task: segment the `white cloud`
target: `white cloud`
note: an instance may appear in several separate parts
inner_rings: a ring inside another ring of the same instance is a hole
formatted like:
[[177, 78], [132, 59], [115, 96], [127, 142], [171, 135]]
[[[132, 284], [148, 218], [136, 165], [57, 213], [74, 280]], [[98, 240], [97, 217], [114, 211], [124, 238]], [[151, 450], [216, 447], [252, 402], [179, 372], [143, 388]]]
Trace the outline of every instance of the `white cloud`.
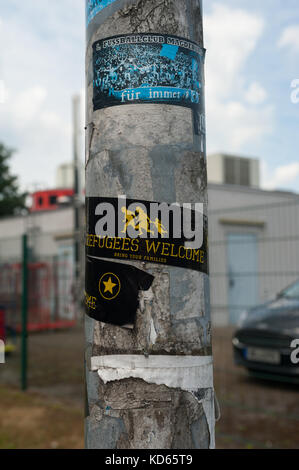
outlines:
[[14, 124], [22, 126], [28, 126], [31, 121], [39, 118], [39, 114], [42, 108], [45, 103], [47, 95], [47, 91], [44, 87], [36, 86], [12, 95], [9, 103], [8, 110], [12, 115], [12, 119], [14, 119]]
[[12, 147], [16, 148], [17, 152], [12, 160], [12, 171], [19, 176], [23, 188], [34, 182], [45, 182], [47, 186], [53, 186], [57, 165], [72, 159], [71, 112], [71, 96], [82, 89], [84, 81], [84, 2], [80, 0], [65, 0], [61, 2], [53, 2], [53, 0], [27, 0], [23, 2], [11, 0], [1, 11], [2, 22], [0, 26], [0, 79], [4, 82], [6, 93], [5, 103], [0, 104], [0, 115], [1, 141]]
[[[236, 102], [230, 101], [225, 107], [222, 114], [224, 129], [221, 131], [225, 141], [227, 138], [228, 144], [233, 151], [238, 151], [241, 149], [245, 149], [247, 143], [255, 139], [258, 140], [266, 134], [271, 133], [273, 124], [272, 125], [273, 117], [273, 106], [267, 106], [263, 108], [249, 108], [241, 102]], [[227, 123], [230, 123], [231, 127], [229, 130], [226, 126]], [[224, 135], [225, 131], [229, 133], [228, 136]]]
[[267, 166], [264, 161], [262, 166], [263, 176], [263, 187], [267, 189], [271, 189], [288, 188], [291, 184], [295, 182], [299, 176], [299, 163], [295, 162], [285, 165], [280, 166], [271, 171], [269, 170]]
[[266, 100], [267, 96], [267, 93], [265, 89], [257, 82], [253, 82], [249, 87], [245, 95], [245, 97], [246, 101], [250, 104], [257, 105], [262, 103]]
[[255, 49], [257, 41], [262, 33], [264, 25], [262, 18], [241, 9], [233, 9], [217, 3], [213, 5], [212, 13], [206, 16], [204, 21], [205, 37], [208, 52], [207, 61], [207, 75], [209, 79], [209, 87], [213, 92], [222, 97], [229, 96], [236, 85], [239, 89], [240, 82], [238, 74], [242, 69], [250, 53]]
[[2, 81], [0, 78], [0, 104], [4, 104], [7, 98], [7, 92], [5, 88], [5, 84], [3, 79]]
[[273, 126], [274, 109], [270, 104], [261, 106], [266, 97], [266, 93], [261, 84], [256, 81], [250, 84], [246, 83], [246, 64], [249, 57], [255, 50], [264, 29], [264, 19], [256, 14], [237, 8], [231, 8], [216, 2], [213, 7], [211, 13], [206, 16], [204, 21], [207, 52], [206, 69], [206, 95], [208, 142], [208, 152], [222, 151], [246, 152], [246, 145], [254, 140], [261, 139], [266, 133], [271, 133]]
[[289, 47], [292, 51], [297, 52], [299, 52], [299, 25], [292, 25], [284, 29], [278, 42], [278, 46], [281, 47]]

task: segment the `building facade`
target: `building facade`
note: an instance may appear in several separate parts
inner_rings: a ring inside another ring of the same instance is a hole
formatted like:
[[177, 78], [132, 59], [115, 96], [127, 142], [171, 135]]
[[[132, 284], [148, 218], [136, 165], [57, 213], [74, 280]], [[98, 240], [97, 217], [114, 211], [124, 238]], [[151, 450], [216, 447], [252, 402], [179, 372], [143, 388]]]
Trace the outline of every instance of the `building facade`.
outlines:
[[265, 191], [260, 189], [233, 185], [209, 184], [209, 229], [211, 296], [212, 317], [214, 324], [219, 325], [237, 324], [243, 311], [251, 307], [274, 298], [280, 291], [299, 277], [299, 194], [280, 191]]
[[[278, 292], [299, 277], [299, 194], [278, 191], [265, 191], [255, 187], [209, 183], [209, 229], [211, 296], [212, 319], [215, 325], [236, 325], [242, 312], [250, 307], [276, 296]], [[10, 217], [0, 220], [0, 264], [21, 262], [21, 235], [28, 232], [32, 263], [47, 263], [40, 267], [40, 276], [45, 277], [46, 268], [53, 276], [56, 269], [56, 288], [60, 304], [60, 315], [67, 317], [73, 315], [67, 304], [72, 303], [74, 279], [74, 209], [70, 207], [62, 207], [56, 210], [36, 212], [23, 217]], [[57, 300], [48, 294], [48, 304], [52, 303], [50, 309], [54, 317]], [[83, 267], [81, 273], [81, 286], [85, 285]], [[82, 258], [84, 254], [83, 236], [81, 236]], [[82, 228], [84, 224], [84, 208], [82, 204]]]

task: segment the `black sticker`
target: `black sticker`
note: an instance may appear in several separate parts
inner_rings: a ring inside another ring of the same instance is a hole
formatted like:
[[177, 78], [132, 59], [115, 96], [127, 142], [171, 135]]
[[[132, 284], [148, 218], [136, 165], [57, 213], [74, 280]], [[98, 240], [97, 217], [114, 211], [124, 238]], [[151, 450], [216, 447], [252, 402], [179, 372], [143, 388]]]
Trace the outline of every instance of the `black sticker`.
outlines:
[[86, 203], [86, 251], [87, 255], [120, 260], [131, 260], [175, 266], [208, 273], [207, 244], [207, 218], [203, 213], [203, 204], [172, 204], [132, 200], [122, 198], [87, 198]]
[[87, 255], [86, 266], [86, 286], [85, 295], [86, 313], [92, 318], [101, 322], [125, 327], [132, 328], [135, 322], [136, 313], [139, 303], [138, 298], [139, 290], [146, 291], [151, 287], [154, 277], [147, 273], [127, 264], [122, 264], [100, 260]]
[[192, 108], [196, 113], [197, 129], [203, 120], [204, 108], [204, 66], [205, 50], [193, 42], [179, 37], [147, 33], [149, 34], [135, 34], [111, 37], [93, 43], [93, 71], [94, 75], [93, 86], [93, 94], [94, 110], [98, 110], [109, 106], [140, 103], [163, 103], [177, 105]]

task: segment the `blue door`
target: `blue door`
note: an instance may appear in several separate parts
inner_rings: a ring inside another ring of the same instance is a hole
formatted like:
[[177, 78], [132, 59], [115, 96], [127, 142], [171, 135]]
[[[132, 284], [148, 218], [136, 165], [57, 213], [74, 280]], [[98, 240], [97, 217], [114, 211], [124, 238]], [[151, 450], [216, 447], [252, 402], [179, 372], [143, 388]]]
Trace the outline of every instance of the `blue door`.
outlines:
[[228, 292], [230, 323], [236, 325], [242, 312], [250, 307], [255, 306], [258, 302], [258, 290], [257, 267], [258, 263], [257, 256], [257, 238], [256, 234], [252, 233], [245, 234], [241, 233], [230, 233], [228, 236]]

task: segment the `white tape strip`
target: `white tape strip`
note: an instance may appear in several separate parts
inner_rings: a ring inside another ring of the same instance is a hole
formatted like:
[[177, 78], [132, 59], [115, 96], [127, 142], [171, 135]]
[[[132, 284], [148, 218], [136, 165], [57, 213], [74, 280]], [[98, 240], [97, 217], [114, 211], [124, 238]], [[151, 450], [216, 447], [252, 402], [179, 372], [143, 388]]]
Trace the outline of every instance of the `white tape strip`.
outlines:
[[149, 383], [154, 383], [158, 385], [165, 385], [171, 388], [178, 388], [188, 391], [195, 391], [205, 388], [213, 388], [213, 361], [212, 356], [158, 356], [152, 355], [148, 357], [140, 355], [112, 355], [108, 356], [97, 356], [91, 358], [91, 367], [93, 371], [98, 371], [98, 374], [104, 383], [131, 378], [139, 378]]

